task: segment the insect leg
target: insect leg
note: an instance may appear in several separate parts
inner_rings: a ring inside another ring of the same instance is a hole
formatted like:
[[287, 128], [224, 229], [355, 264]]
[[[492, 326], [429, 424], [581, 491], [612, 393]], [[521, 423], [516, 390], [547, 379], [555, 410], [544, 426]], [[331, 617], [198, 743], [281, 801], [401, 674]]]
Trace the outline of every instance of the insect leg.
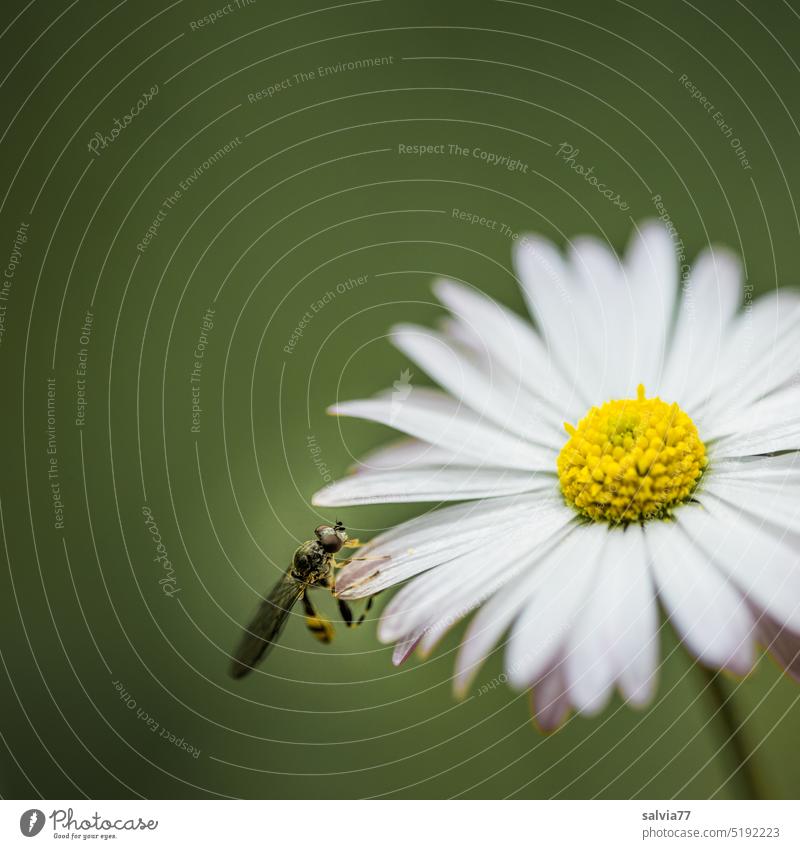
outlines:
[[342, 599], [337, 598], [338, 607], [343, 620], [348, 628], [353, 627], [353, 616], [352, 611], [347, 602]]
[[319, 640], [324, 643], [330, 643], [333, 637], [334, 631], [333, 627], [330, 622], [318, 615], [307, 593], [301, 597], [306, 615], [305, 619], [306, 625], [313, 635]]
[[360, 560], [366, 561], [367, 560], [386, 560], [390, 559], [390, 555], [384, 555], [382, 556], [349, 557], [343, 560], [338, 560], [334, 559], [334, 567], [340, 568], [348, 564], [353, 561]]
[[337, 602], [339, 607], [340, 612], [348, 628], [354, 628], [363, 623], [374, 602], [374, 596], [370, 596], [362, 613], [358, 619], [354, 620], [352, 611], [348, 603], [341, 598], [337, 598]]

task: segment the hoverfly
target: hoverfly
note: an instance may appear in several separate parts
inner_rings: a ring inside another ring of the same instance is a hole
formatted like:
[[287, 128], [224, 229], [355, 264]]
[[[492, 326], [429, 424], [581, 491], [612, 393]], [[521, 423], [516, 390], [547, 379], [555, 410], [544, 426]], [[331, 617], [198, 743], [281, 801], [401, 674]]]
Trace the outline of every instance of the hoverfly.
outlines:
[[[294, 553], [292, 563], [283, 577], [275, 585], [244, 632], [232, 661], [230, 672], [235, 679], [246, 675], [263, 659], [276, 643], [288, 619], [290, 611], [299, 600], [303, 602], [306, 625], [315, 637], [326, 644], [333, 638], [333, 626], [316, 612], [308, 595], [308, 590], [313, 587], [325, 587], [334, 592], [334, 567], [342, 564], [335, 560], [334, 555], [344, 547], [355, 548], [362, 544], [357, 540], [350, 540], [342, 523], [338, 521], [333, 525], [320, 525], [315, 530], [315, 538], [302, 543]], [[340, 613], [347, 627], [355, 627], [363, 622], [372, 605], [373, 599], [369, 599], [361, 616], [355, 622], [351, 609], [345, 600], [337, 598]]]

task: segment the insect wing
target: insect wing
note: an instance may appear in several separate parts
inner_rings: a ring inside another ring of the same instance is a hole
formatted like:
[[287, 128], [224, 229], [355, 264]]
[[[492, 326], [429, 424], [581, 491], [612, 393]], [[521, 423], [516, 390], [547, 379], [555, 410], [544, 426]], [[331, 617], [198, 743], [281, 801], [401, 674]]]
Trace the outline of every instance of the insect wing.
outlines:
[[230, 671], [233, 678], [240, 678], [249, 673], [274, 645], [288, 620], [290, 611], [303, 595], [306, 586], [287, 575], [274, 586], [266, 600], [262, 602], [255, 616], [245, 630], [239, 645], [234, 655]]

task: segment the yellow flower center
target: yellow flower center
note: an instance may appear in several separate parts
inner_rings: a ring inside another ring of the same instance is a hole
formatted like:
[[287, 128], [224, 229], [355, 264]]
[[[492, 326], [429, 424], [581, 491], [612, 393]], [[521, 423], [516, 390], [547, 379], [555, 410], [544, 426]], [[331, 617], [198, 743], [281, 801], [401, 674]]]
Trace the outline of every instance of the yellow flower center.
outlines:
[[599, 407], [592, 407], [576, 427], [565, 423], [569, 438], [558, 456], [557, 466], [561, 487], [566, 500], [584, 515], [594, 520], [618, 524], [666, 517], [673, 507], [686, 501], [692, 494], [707, 464], [705, 447], [692, 420], [676, 403], [668, 404], [658, 398], [646, 399], [644, 387], [640, 384], [636, 399], [612, 400]]

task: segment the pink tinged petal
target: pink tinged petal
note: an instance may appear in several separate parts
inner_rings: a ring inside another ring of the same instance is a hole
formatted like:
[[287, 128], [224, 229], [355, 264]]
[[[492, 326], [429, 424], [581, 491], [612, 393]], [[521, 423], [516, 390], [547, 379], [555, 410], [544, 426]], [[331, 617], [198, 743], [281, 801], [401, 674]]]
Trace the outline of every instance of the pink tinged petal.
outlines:
[[535, 722], [543, 732], [549, 733], [558, 729], [568, 717], [571, 705], [570, 697], [571, 693], [566, 684], [562, 662], [557, 662], [540, 680], [536, 685], [532, 694], [532, 709]]
[[585, 409], [592, 397], [592, 380], [586, 376], [586, 369], [591, 370], [593, 361], [589, 347], [591, 338], [584, 333], [586, 321], [582, 311], [590, 306], [580, 295], [571, 271], [554, 245], [542, 237], [525, 234], [514, 245], [514, 263], [529, 310], [546, 342], [550, 355], [577, 395], [583, 400]]
[[608, 531], [605, 525], [594, 524], [579, 527], [544, 560], [543, 568], [545, 573], [541, 583], [531, 595], [512, 628], [506, 655], [506, 669], [511, 685], [521, 688], [532, 685], [549, 666], [558, 650], [569, 638], [580, 617], [585, 615], [588, 600], [602, 550], [607, 541]]
[[[498, 591], [482, 606], [470, 623], [457, 655], [454, 682], [454, 690], [457, 696], [463, 696], [480, 667], [491, 652], [504, 632], [509, 628], [520, 611], [545, 581], [549, 573], [546, 562], [556, 551], [568, 552], [574, 550], [577, 544], [576, 539], [585, 529], [569, 524], [563, 533], [556, 533], [547, 545], [542, 546], [535, 559], [528, 564], [518, 581], [509, 584]], [[557, 560], [551, 559], [550, 564], [557, 564]]]
[[413, 361], [459, 402], [506, 431], [510, 431], [526, 439], [550, 446], [558, 450], [563, 442], [563, 429], [558, 431], [542, 417], [544, 409], [541, 402], [537, 404], [521, 386], [506, 383], [498, 366], [486, 372], [477, 364], [474, 356], [455, 345], [442, 335], [426, 327], [411, 325], [398, 325], [392, 329], [391, 339], [394, 345]]
[[643, 528], [633, 525], [625, 529], [610, 529], [584, 615], [578, 621], [568, 639], [564, 662], [572, 700], [578, 710], [589, 715], [599, 712], [606, 705], [615, 681], [619, 680], [624, 695], [635, 704], [646, 703], [652, 696], [658, 656], [657, 617], [654, 592], [648, 568]]
[[679, 525], [684, 528], [706, 560], [711, 559], [728, 579], [736, 585], [749, 601], [792, 630], [800, 630], [800, 570], [796, 542], [784, 531], [762, 526], [747, 513], [732, 508], [708, 492], [702, 494], [703, 508], [687, 504], [676, 513]]
[[657, 386], [660, 380], [667, 349], [667, 342], [672, 325], [679, 275], [676, 251], [678, 246], [661, 222], [651, 221], [643, 224], [632, 238], [624, 258], [627, 276], [635, 299], [636, 327], [643, 335], [637, 339], [633, 372], [647, 389]]
[[397, 643], [393, 651], [392, 658], [393, 665], [398, 666], [402, 664], [413, 652], [422, 637], [422, 631], [411, 635], [406, 639]]
[[502, 363], [509, 374], [525, 384], [539, 398], [552, 400], [563, 412], [565, 418], [573, 417], [581, 411], [582, 404], [577, 405], [569, 383], [561, 372], [556, 369], [541, 338], [525, 320], [492, 299], [462, 284], [441, 278], [434, 285], [434, 292], [439, 299], [457, 318], [459, 323], [475, 341], [475, 347], [489, 351], [492, 359]]
[[541, 555], [542, 546], [549, 545], [554, 535], [574, 522], [574, 514], [556, 495], [548, 499], [542, 497], [526, 519], [502, 535], [496, 534], [488, 551], [484, 544], [472, 552], [439, 567], [417, 578], [399, 592], [386, 607], [379, 626], [379, 639], [390, 643], [420, 627], [429, 629], [423, 641], [423, 649], [431, 649], [446, 631], [492, 596], [505, 585], [527, 571]]
[[328, 485], [313, 496], [312, 503], [318, 506], [337, 506], [382, 503], [427, 502], [456, 501], [503, 496], [552, 488], [554, 478], [549, 475], [503, 469], [479, 468], [421, 468], [412, 470], [363, 472]]
[[800, 635], [785, 628], [765, 613], [760, 614], [756, 613], [758, 624], [758, 633], [759, 641], [770, 651], [777, 661], [791, 677], [800, 683]]
[[518, 469], [553, 471], [554, 452], [548, 449], [538, 448], [513, 435], [504, 432], [461, 405], [449, 396], [439, 392], [419, 387], [412, 387], [410, 394], [402, 399], [393, 398], [391, 393], [376, 398], [337, 403], [328, 410], [331, 414], [367, 419], [395, 428], [419, 439], [455, 451], [460, 463], [469, 460]]
[[439, 642], [456, 623], [450, 616], [446, 616], [427, 627], [419, 644], [419, 653], [422, 658], [428, 658]]
[[367, 544], [353, 552], [353, 556], [360, 558], [349, 563], [338, 574], [336, 585], [338, 594], [345, 599], [362, 598], [398, 583], [484, 545], [493, 533], [502, 533], [525, 521], [530, 515], [541, 496], [537, 494], [525, 494], [456, 505], [436, 510], [401, 524], [371, 540]]
[[741, 266], [737, 257], [727, 250], [717, 248], [704, 251], [697, 259], [685, 286], [663, 379], [658, 392], [664, 398], [678, 401], [690, 414], [707, 399], [714, 385], [722, 360], [722, 340], [741, 300], [742, 280]]
[[[681, 523], [651, 522], [647, 527], [646, 536], [659, 593], [668, 615], [680, 637], [690, 650], [701, 662], [714, 667], [726, 668], [740, 675], [747, 674], [754, 661], [753, 635], [755, 628], [752, 616], [741, 594], [732, 582], [723, 577], [712, 562], [682, 530]], [[698, 511], [683, 507], [681, 514]]]

